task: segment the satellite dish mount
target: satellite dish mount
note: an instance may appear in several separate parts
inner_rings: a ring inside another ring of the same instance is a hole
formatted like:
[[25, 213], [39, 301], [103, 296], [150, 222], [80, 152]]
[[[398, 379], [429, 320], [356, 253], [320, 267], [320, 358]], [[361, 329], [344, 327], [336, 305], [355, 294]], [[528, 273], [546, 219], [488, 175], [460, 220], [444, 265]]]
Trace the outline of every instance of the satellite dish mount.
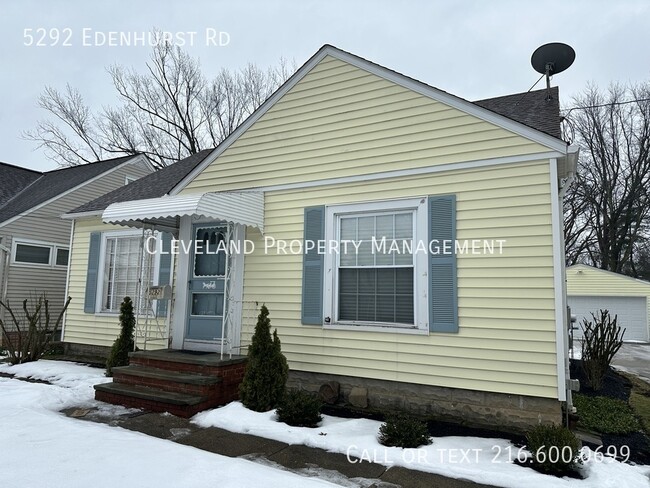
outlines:
[[545, 75], [547, 88], [547, 101], [552, 98], [550, 92], [550, 77], [567, 69], [572, 65], [575, 59], [575, 52], [571, 46], [563, 43], [548, 43], [537, 48], [531, 56], [531, 66], [539, 73]]

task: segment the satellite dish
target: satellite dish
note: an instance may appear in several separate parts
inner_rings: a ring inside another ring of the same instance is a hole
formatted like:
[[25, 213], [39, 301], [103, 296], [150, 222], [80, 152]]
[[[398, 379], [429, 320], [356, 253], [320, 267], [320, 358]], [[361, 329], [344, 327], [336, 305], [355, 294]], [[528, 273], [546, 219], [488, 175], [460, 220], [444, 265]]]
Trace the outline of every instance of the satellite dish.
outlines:
[[533, 68], [538, 72], [546, 76], [547, 88], [548, 94], [546, 99], [551, 99], [550, 92], [550, 77], [567, 69], [573, 64], [576, 55], [574, 49], [569, 45], [562, 43], [548, 43], [537, 48], [531, 56], [531, 63]]
[[575, 59], [575, 52], [571, 46], [561, 43], [548, 43], [537, 48], [532, 55], [531, 60], [532, 67], [538, 72], [550, 76], [564, 71], [572, 65]]

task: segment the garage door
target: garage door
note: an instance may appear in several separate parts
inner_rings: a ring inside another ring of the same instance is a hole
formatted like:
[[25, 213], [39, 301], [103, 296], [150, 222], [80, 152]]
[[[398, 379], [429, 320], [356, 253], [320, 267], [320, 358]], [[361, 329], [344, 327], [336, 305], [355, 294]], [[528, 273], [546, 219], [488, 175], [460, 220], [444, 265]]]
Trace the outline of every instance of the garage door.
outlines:
[[611, 315], [617, 315], [618, 319], [618, 325], [626, 329], [624, 336], [624, 341], [648, 341], [647, 310], [645, 297], [600, 297], [568, 296], [568, 303], [571, 308], [571, 313], [577, 317], [578, 330], [574, 332], [576, 338], [582, 337], [581, 327], [579, 326], [584, 318], [592, 320], [591, 313], [598, 315], [599, 309], [605, 309], [609, 310]]

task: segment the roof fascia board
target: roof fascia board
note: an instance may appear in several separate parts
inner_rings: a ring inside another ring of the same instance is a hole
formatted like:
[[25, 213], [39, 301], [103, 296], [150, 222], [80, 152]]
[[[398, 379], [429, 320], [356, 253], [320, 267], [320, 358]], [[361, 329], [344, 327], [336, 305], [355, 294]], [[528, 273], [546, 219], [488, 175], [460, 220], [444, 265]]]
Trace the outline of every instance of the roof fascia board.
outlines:
[[103, 210], [96, 210], [94, 211], [83, 212], [73, 213], [69, 213], [63, 214], [59, 217], [64, 220], [72, 220], [82, 218], [97, 216], [101, 217]]
[[83, 182], [78, 185], [63, 192], [37, 205], [32, 207], [25, 211], [5, 221], [0, 223], [0, 227], [4, 227], [38, 210], [43, 207], [52, 203], [83, 187], [96, 181], [101, 178], [130, 164], [142, 157], [142, 155], [137, 155], [116, 166], [97, 175], [90, 179]]
[[412, 79], [329, 45], [326, 45], [317, 52], [220, 144], [217, 148], [170, 190], [169, 195], [178, 194], [206, 168], [224, 152], [244, 133], [269, 110], [290, 90], [299, 82], [319, 63], [328, 55], [411, 90], [503, 128], [540, 144], [552, 150], [567, 154], [567, 143], [501, 115]]

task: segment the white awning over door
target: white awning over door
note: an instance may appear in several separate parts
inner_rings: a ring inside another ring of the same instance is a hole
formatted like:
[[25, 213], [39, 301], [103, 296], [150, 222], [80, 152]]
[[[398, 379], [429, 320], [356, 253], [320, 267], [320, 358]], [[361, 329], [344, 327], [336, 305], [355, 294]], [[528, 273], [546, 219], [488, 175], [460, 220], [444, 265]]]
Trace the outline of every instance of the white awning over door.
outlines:
[[236, 191], [231, 192], [212, 192], [208, 193], [166, 196], [156, 198], [115, 203], [106, 208], [102, 215], [102, 220], [106, 223], [122, 225], [132, 227], [142, 227], [146, 225], [151, 225], [162, 230], [178, 228], [178, 218], [185, 216], [196, 216], [236, 223], [257, 228], [263, 233], [264, 229], [264, 193], [257, 191]]

